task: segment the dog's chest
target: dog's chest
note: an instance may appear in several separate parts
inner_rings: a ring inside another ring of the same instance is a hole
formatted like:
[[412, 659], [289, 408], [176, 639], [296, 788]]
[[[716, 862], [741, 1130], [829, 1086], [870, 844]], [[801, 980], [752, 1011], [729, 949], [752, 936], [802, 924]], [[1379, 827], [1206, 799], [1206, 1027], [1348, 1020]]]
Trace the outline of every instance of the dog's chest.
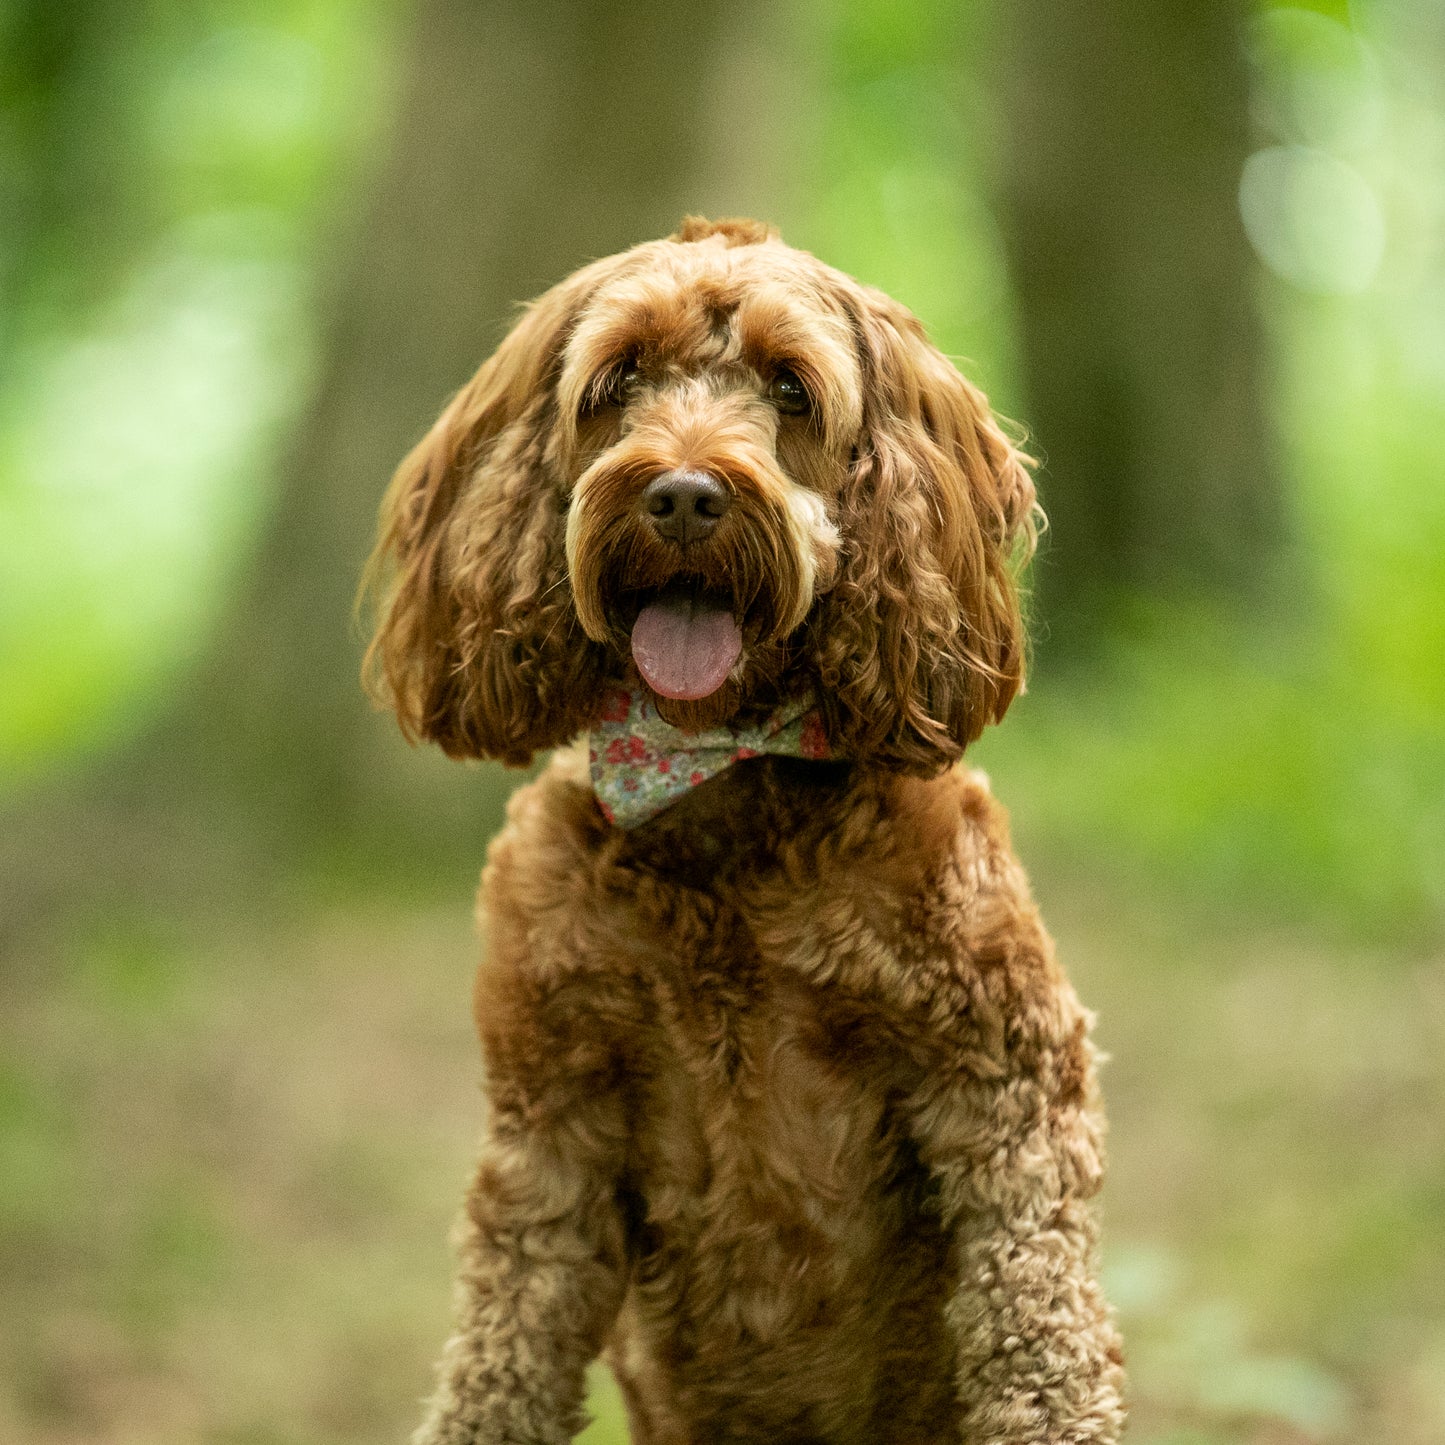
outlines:
[[676, 977], [656, 981], [657, 1014], [649, 1050], [652, 1065], [644, 1097], [650, 1123], [671, 1136], [687, 1136], [689, 1146], [676, 1156], [690, 1161], [690, 1173], [725, 1174], [736, 1167], [754, 1182], [771, 1180], [828, 1198], [841, 1198], [857, 1180], [859, 1161], [875, 1160], [881, 1136], [887, 1132], [888, 1071], [876, 1054], [851, 1038], [815, 989], [752, 960], [729, 976], [679, 981]]
[[[694, 951], [662, 957], [646, 977], [652, 1008], [638, 1090], [628, 1191], [634, 1234], [633, 1290], [616, 1345], [620, 1369], [663, 1372], [667, 1395], [686, 1397], [698, 1418], [752, 1419], [756, 1438], [854, 1440], [886, 1391], [879, 1377], [892, 1335], [905, 1328], [929, 1337], [941, 1315], [942, 1243], [925, 1176], [900, 1115], [905, 1084], [898, 1055], [878, 1030], [876, 1003], [812, 980], [756, 942], [749, 928], [713, 927]], [[843, 1379], [835, 1363], [853, 1361]]]
[[751, 1281], [795, 1280], [808, 1286], [790, 1293], [789, 1313], [817, 1308], [844, 1276], [868, 1270], [883, 1237], [899, 1222], [899, 1178], [910, 1171], [909, 1152], [893, 1108], [901, 1081], [896, 1056], [877, 1039], [873, 1006], [801, 977], [786, 958], [769, 956], [739, 920], [714, 927], [694, 949], [660, 959], [646, 979], [652, 1008], [639, 1093], [633, 1178], [643, 1256], [711, 1255]]

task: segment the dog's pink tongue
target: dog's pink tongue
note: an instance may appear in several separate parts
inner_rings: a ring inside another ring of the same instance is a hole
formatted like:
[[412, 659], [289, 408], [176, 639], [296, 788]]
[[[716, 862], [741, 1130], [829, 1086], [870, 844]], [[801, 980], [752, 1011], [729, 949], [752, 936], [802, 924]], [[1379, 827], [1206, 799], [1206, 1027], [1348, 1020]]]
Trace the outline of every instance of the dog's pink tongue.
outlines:
[[678, 596], [661, 599], [642, 608], [631, 633], [632, 655], [644, 680], [655, 693], [671, 699], [694, 700], [709, 696], [723, 685], [742, 651], [742, 637], [736, 620], [728, 610], [695, 598]]

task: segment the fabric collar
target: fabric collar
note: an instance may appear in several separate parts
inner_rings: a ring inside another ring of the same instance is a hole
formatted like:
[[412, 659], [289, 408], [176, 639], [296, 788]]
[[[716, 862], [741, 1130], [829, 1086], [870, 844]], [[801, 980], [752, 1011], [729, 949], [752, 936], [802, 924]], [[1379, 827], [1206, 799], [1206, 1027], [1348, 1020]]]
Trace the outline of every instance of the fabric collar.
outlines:
[[721, 727], [691, 734], [671, 725], [658, 716], [654, 701], [645, 690], [615, 689], [604, 700], [600, 723], [588, 735], [590, 777], [603, 814], [618, 827], [632, 828], [659, 814], [690, 790], [740, 760], [764, 754], [826, 760], [834, 757], [820, 715], [810, 695], [784, 704], [760, 724], [742, 728]]

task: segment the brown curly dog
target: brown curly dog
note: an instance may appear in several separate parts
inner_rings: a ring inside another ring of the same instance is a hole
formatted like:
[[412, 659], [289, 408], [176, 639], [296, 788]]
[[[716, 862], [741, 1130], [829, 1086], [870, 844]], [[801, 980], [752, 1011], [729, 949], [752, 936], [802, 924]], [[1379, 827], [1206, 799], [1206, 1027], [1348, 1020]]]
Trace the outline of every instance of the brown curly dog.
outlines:
[[464, 1216], [457, 1321], [420, 1443], [553, 1445], [581, 1429], [586, 1366], [604, 1352], [625, 1394], [637, 1445], [1115, 1441], [1122, 1424], [1120, 1346], [1092, 1266], [1102, 1127], [1086, 1014], [1059, 968], [984, 778], [954, 764], [1020, 688], [1024, 650], [1014, 569], [1033, 545], [1034, 490], [1026, 467], [973, 389], [900, 305], [792, 248], [758, 223], [687, 221], [678, 235], [586, 266], [534, 303], [399, 470], [385, 501], [378, 563], [387, 574], [372, 675], [407, 732], [455, 755], [526, 763], [539, 749], [563, 749], [514, 799], [482, 880], [488, 945], [474, 995], [490, 1108], [488, 1135]]

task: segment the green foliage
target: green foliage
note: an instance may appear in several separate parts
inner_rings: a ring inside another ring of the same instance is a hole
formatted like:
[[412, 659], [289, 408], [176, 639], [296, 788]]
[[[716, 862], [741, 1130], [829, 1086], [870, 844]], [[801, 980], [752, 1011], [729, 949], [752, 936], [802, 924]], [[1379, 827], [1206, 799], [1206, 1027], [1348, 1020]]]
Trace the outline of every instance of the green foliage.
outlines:
[[0, 214], [0, 758], [0, 794], [22, 776], [123, 731], [178, 667], [201, 649], [263, 508], [283, 431], [305, 403], [314, 350], [318, 250], [339, 200], [352, 194], [365, 141], [376, 139], [387, 112], [389, 0], [337, 8], [320, 0], [228, 0], [224, 3], [125, 7], [94, 0], [78, 6], [13, 5], [0, 14], [4, 109], [0, 129], [0, 176], [13, 203]]

